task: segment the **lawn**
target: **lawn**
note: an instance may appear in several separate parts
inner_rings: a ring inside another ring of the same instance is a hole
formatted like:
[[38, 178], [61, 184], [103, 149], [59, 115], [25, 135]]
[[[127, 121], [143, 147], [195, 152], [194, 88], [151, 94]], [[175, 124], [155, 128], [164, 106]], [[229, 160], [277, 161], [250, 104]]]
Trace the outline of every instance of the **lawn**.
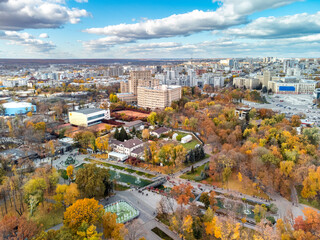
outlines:
[[197, 144], [200, 144], [200, 142], [196, 139], [195, 138], [192, 134], [188, 133], [180, 132], [176, 131], [174, 132], [182, 136], [183, 137], [188, 136], [186, 135], [191, 135], [193, 139], [192, 141], [184, 144], [181, 143], [182, 146], [189, 150], [194, 149]]
[[64, 210], [65, 209], [61, 208], [56, 209], [53, 204], [49, 203], [45, 203], [44, 205], [40, 205], [35, 212], [34, 216], [31, 219], [42, 225], [45, 230], [50, 228], [63, 222], [63, 216]]
[[309, 206], [312, 207], [319, 209], [320, 209], [320, 201], [315, 200], [317, 199], [312, 200], [310, 199], [306, 199], [301, 196], [301, 192], [303, 188], [302, 184], [301, 186], [296, 186], [296, 188], [299, 200], [299, 203], [301, 203]]
[[180, 176], [180, 178], [191, 180], [195, 181], [195, 178], [200, 175], [204, 168], [206, 164], [205, 164], [201, 166], [195, 169], [194, 168], [194, 173], [190, 173], [192, 172], [190, 171]]
[[183, 147], [189, 150], [190, 150], [194, 149], [196, 145], [197, 145], [201, 143], [197, 140], [193, 139], [192, 141], [181, 145], [183, 146]]

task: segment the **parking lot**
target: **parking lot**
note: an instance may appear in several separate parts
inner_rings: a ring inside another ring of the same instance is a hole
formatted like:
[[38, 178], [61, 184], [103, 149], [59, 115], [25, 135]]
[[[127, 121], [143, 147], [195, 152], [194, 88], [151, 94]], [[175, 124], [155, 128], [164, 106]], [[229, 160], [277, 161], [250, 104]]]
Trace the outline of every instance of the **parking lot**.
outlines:
[[318, 125], [320, 125], [320, 110], [314, 105], [313, 100], [313, 96], [309, 95], [281, 94], [276, 94], [272, 95], [264, 95], [269, 103], [267, 104], [261, 104], [247, 101], [243, 101], [243, 103], [255, 108], [259, 109], [260, 108], [266, 108], [271, 109], [280, 113], [284, 113], [287, 117], [291, 117], [293, 115], [302, 115], [302, 114], [306, 115], [306, 121], [314, 122]]

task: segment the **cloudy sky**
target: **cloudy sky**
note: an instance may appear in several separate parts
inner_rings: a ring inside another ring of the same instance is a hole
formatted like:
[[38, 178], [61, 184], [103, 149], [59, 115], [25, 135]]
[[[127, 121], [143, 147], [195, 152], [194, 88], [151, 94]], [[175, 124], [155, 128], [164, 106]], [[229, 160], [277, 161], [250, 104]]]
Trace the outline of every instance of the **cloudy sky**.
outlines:
[[241, 57], [271, 56], [284, 57], [320, 57], [320, 0], [198, 0], [0, 0], [0, 58], [192, 58]]

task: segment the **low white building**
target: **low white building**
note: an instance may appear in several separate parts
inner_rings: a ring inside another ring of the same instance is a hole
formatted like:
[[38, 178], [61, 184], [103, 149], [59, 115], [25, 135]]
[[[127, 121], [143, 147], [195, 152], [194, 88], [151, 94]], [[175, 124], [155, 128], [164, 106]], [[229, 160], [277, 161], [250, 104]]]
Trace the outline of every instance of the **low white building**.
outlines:
[[277, 81], [273, 80], [274, 81], [269, 81], [268, 85], [268, 89], [271, 89], [273, 93], [292, 94], [313, 94], [316, 88], [316, 86], [317, 82], [312, 80], [292, 80], [292, 81], [287, 77]]
[[183, 143], [184, 144], [189, 142], [192, 141], [192, 135], [188, 134], [190, 135], [187, 135], [181, 139], [181, 143]]
[[136, 157], [136, 158], [142, 156], [144, 151], [144, 142], [139, 139], [130, 139], [123, 142], [116, 140], [112, 140], [110, 143], [110, 145], [113, 149], [113, 151], [129, 156]]
[[69, 112], [69, 122], [73, 125], [86, 127], [97, 124], [102, 122], [103, 119], [110, 119], [110, 110], [101, 109], [93, 108], [85, 108], [87, 109], [83, 109], [76, 111]]
[[128, 156], [124, 154], [116, 152], [110, 152], [108, 155], [108, 156], [111, 160], [122, 161], [122, 162], [126, 160], [127, 158], [128, 160]]

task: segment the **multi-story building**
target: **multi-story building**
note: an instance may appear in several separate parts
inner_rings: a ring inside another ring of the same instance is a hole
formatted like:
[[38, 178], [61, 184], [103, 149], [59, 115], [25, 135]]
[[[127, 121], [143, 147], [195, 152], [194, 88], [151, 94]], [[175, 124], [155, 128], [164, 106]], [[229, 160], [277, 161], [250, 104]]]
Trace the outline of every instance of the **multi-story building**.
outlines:
[[135, 138], [137, 139], [130, 139], [123, 142], [116, 140], [114, 140], [110, 142], [110, 146], [112, 147], [115, 152], [127, 155], [127, 156], [140, 157], [143, 155], [144, 149], [144, 144], [142, 140]]
[[273, 93], [292, 94], [313, 94], [315, 90], [317, 82], [312, 80], [289, 81], [284, 78], [278, 81], [270, 81], [268, 85], [268, 89], [272, 89]]
[[134, 93], [136, 96], [137, 92], [137, 87], [142, 84], [143, 84], [152, 80], [151, 75], [151, 71], [131, 71], [130, 73], [130, 77], [128, 86], [129, 90], [128, 92]]
[[129, 84], [127, 80], [125, 81], [121, 81], [120, 84], [120, 92], [123, 93], [128, 93], [129, 91]]
[[103, 119], [110, 119], [110, 110], [91, 108], [86, 108], [88, 109], [83, 109], [76, 111], [69, 112], [69, 122], [74, 125], [86, 127], [94, 125], [102, 122]]
[[235, 87], [242, 88], [246, 87], [248, 89], [254, 89], [258, 87], [260, 83], [259, 79], [253, 78], [237, 77], [233, 79], [233, 85], [234, 83]]
[[2, 80], [2, 85], [6, 87], [12, 87], [27, 86], [27, 84], [28, 80], [25, 78], [7, 78], [9, 79]]
[[179, 100], [181, 97], [181, 86], [171, 85], [160, 85], [162, 86], [152, 87], [138, 87], [138, 106], [151, 109], [160, 108], [162, 109], [171, 105], [172, 102], [175, 101]]

